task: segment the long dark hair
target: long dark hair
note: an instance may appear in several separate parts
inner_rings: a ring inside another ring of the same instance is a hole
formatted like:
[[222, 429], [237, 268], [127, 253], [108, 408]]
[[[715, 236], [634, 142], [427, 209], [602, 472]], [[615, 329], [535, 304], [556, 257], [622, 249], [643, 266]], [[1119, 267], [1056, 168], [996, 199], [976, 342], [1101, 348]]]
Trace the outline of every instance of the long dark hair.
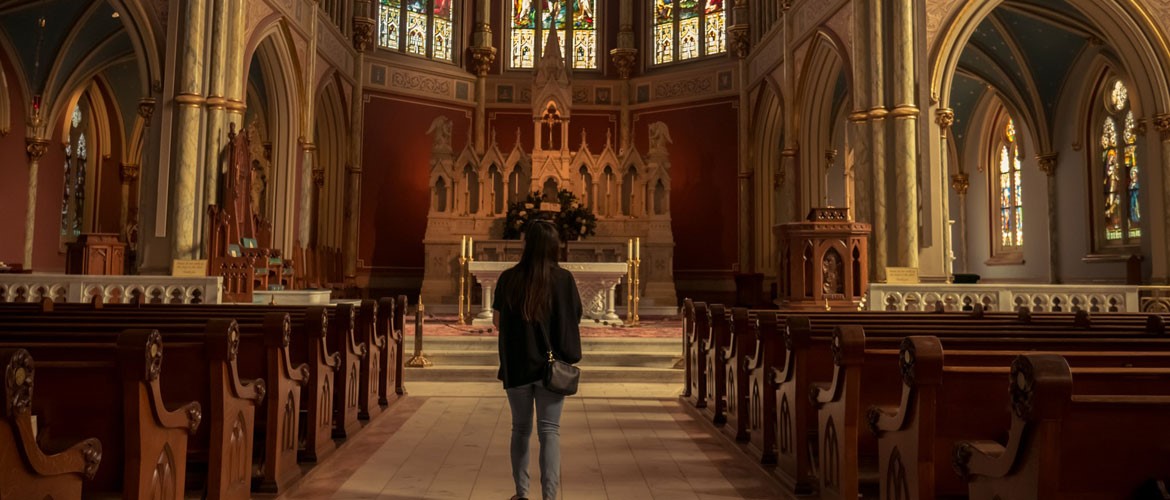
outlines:
[[520, 260], [516, 267], [518, 272], [514, 279], [520, 280], [518, 286], [511, 287], [512, 296], [508, 298], [509, 302], [520, 311], [526, 321], [534, 322], [543, 320], [551, 308], [552, 282], [554, 269], [558, 267], [558, 262], [560, 241], [558, 232], [552, 223], [545, 221], [535, 221], [526, 229], [523, 252]]

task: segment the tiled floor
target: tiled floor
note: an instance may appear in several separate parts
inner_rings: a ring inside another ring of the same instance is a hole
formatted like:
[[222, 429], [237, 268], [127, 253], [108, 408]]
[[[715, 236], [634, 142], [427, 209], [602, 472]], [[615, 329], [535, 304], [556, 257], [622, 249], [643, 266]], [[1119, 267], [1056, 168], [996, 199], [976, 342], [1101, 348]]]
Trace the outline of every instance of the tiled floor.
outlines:
[[[435, 382], [408, 386], [410, 393], [299, 482], [295, 489], [281, 498], [294, 499], [507, 499], [514, 493], [509, 461], [510, 412], [499, 384]], [[687, 414], [675, 396], [678, 389], [674, 384], [584, 384], [580, 393], [568, 399], [562, 421], [562, 499], [776, 499], [771, 481], [762, 478], [754, 466]], [[534, 496], [539, 492], [538, 444], [534, 434], [531, 467]]]

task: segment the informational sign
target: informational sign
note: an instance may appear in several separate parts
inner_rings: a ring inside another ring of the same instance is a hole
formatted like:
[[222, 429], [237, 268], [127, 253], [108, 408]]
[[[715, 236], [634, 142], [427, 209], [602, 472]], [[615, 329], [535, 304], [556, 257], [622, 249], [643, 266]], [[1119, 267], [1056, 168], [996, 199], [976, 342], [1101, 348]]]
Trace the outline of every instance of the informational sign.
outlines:
[[886, 267], [886, 284], [918, 284], [919, 282], [918, 268], [895, 267]]
[[541, 202], [540, 210], [546, 212], [560, 212], [562, 207], [559, 203]]
[[175, 259], [172, 265], [172, 277], [204, 277], [208, 275], [207, 269], [208, 263], [207, 259], [201, 260], [185, 260]]

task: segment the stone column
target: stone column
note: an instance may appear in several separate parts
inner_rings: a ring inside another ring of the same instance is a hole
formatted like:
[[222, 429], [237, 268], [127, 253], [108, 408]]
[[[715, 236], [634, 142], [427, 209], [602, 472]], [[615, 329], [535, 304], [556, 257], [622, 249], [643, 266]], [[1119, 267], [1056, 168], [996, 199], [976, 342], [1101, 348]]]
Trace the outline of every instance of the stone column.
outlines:
[[[1156, 129], [1160, 134], [1163, 171], [1163, 190], [1164, 204], [1170, 204], [1170, 113], [1153, 116], [1153, 123]], [[1165, 238], [1170, 239], [1170, 217], [1162, 217], [1164, 228]], [[1170, 245], [1166, 245], [1162, 258], [1166, 259], [1166, 266], [1170, 268]], [[1170, 274], [1169, 269], [1166, 274]]]
[[918, 170], [919, 134], [915, 68], [917, 56], [916, 33], [914, 27], [914, 0], [898, 0], [893, 3], [892, 33], [890, 39], [892, 43], [892, 94], [895, 107], [889, 111], [894, 121], [894, 135], [893, 148], [895, 191], [896, 250], [893, 261], [900, 267], [919, 268]]
[[486, 103], [487, 99], [486, 80], [497, 54], [497, 49], [492, 46], [491, 11], [492, 2], [482, 1], [476, 5], [476, 21], [470, 49], [472, 60], [472, 66], [477, 76], [476, 85], [476, 106], [474, 122], [474, 145], [476, 153], [482, 156], [486, 150]]
[[962, 251], [961, 268], [964, 273], [968, 272], [969, 250], [967, 243], [967, 214], [966, 195], [969, 188], [969, 176], [962, 170], [951, 176], [951, 186], [958, 195], [959, 199], [959, 224], [960, 246]]
[[885, 106], [885, 84], [883, 4], [882, 0], [868, 0], [869, 32], [870, 61], [874, 62], [869, 69], [869, 77], [872, 83], [870, 87], [870, 107], [868, 117], [870, 121], [872, 166], [873, 210], [872, 215], [873, 225], [872, 240], [873, 270], [874, 282], [885, 282], [889, 248], [887, 215], [886, 174], [886, 117], [889, 113]]
[[[299, 231], [294, 245], [301, 248], [307, 248], [310, 239], [314, 220], [312, 215], [317, 209], [317, 200], [314, 194], [314, 181], [313, 177], [315, 170], [314, 158], [317, 147], [313, 142], [304, 142], [303, 137], [300, 143], [302, 155], [302, 172], [303, 176], [301, 194], [302, 201], [299, 219]], [[304, 130], [308, 135], [312, 129], [311, 128]]]
[[135, 164], [124, 164], [120, 165], [121, 194], [119, 218], [119, 231], [123, 237], [128, 237], [127, 231], [129, 220], [130, 196], [130, 191], [131, 185], [137, 180], [139, 173], [139, 165]]
[[345, 217], [342, 246], [345, 280], [351, 285], [356, 279], [362, 167], [362, 135], [364, 115], [364, 99], [362, 89], [364, 70], [364, 52], [372, 50], [374, 45], [374, 33], [375, 23], [371, 17], [355, 17], [353, 23], [353, 41], [356, 52], [354, 56], [354, 78], [358, 83], [351, 93], [351, 128], [349, 159], [346, 168], [345, 205], [343, 212]]
[[[948, 131], [954, 123], [954, 114], [952, 108], [938, 108], [935, 114], [935, 123], [939, 126], [940, 136], [939, 162], [940, 166], [939, 172], [944, 184], [949, 172], [948, 137]], [[952, 237], [948, 222], [946, 222], [942, 236], [943, 240], [943, 266], [948, 284], [953, 282], [953, 268], [952, 264], [953, 244]], [[949, 204], [949, 197], [944, 186], [942, 190], [943, 221], [950, 221]]]
[[197, 194], [202, 113], [206, 100], [203, 94], [205, 33], [206, 2], [192, 1], [186, 4], [185, 16], [188, 21], [182, 44], [179, 89], [174, 99], [178, 107], [175, 138], [175, 151], [172, 165], [175, 173], [174, 192], [171, 209], [172, 243], [172, 259], [192, 259], [198, 255], [196, 213], [199, 212]]
[[734, 2], [731, 26], [727, 29], [729, 40], [729, 54], [736, 60], [739, 77], [739, 84], [738, 137], [738, 193], [739, 203], [738, 230], [739, 250], [738, 259], [741, 272], [756, 272], [755, 266], [756, 236], [753, 232], [755, 222], [753, 217], [755, 167], [752, 156], [751, 143], [751, 97], [748, 92], [741, 90], [748, 88], [748, 69], [746, 58], [750, 50], [750, 31], [748, 23], [748, 5], [746, 0]]
[[212, 14], [210, 30], [210, 50], [207, 70], [209, 74], [206, 105], [206, 139], [203, 156], [201, 182], [197, 189], [198, 206], [194, 213], [195, 219], [194, 226], [197, 254], [203, 250], [202, 240], [205, 234], [204, 223], [205, 208], [209, 205], [218, 203], [218, 192], [221, 167], [221, 152], [226, 148], [226, 81], [228, 70], [227, 50], [229, 33], [231, 29], [228, 11], [225, 0], [215, 0], [211, 2]]
[[1051, 284], [1058, 284], [1062, 282], [1059, 273], [1059, 239], [1057, 189], [1055, 175], [1057, 167], [1058, 153], [1045, 153], [1036, 156], [1039, 168], [1046, 175], [1047, 195], [1047, 214], [1049, 229], [1048, 237], [1049, 257], [1049, 271]]
[[31, 137], [26, 139], [26, 151], [29, 162], [28, 201], [26, 212], [25, 243], [24, 248], [24, 260], [23, 265], [25, 269], [33, 270], [33, 256], [36, 216], [36, 202], [38, 186], [39, 166], [39, 160], [47, 151], [49, 140]]
[[235, 123], [237, 132], [245, 129], [243, 121], [246, 106], [244, 102], [244, 84], [248, 76], [245, 72], [244, 58], [245, 44], [246, 16], [243, 7], [243, 0], [233, 3], [228, 15], [228, 23], [231, 27], [228, 36], [228, 43], [226, 48], [225, 105], [226, 110], [224, 127], [228, 127], [230, 123]]
[[617, 70], [620, 81], [618, 85], [619, 89], [619, 153], [624, 153], [631, 147], [630, 90], [629, 78], [637, 64], [637, 52], [633, 28], [633, 2], [620, 2], [619, 17], [619, 29], [617, 47], [610, 50], [611, 58]]
[[493, 318], [493, 312], [492, 307], [495, 284], [495, 280], [487, 280], [476, 278], [480, 282], [482, 291], [481, 296], [481, 312], [475, 317], [478, 319], [491, 321]]
[[313, 201], [312, 205], [313, 209], [310, 224], [312, 230], [310, 234], [310, 239], [302, 243], [307, 248], [320, 248], [320, 210], [323, 187], [325, 182], [325, 172], [323, 168], [314, 168], [312, 172], [313, 188]]

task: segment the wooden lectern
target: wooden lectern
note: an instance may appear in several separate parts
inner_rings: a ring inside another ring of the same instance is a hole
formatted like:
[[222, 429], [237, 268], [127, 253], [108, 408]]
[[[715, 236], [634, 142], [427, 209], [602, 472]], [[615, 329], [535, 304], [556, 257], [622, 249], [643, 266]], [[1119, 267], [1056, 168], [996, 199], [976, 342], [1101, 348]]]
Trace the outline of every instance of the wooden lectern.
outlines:
[[778, 225], [773, 228], [779, 245], [778, 305], [782, 308], [804, 310], [820, 309], [857, 310], [868, 288], [868, 237], [871, 231], [870, 224], [854, 222], [849, 217], [848, 208], [813, 208], [805, 221]]
[[66, 274], [107, 275], [124, 275], [126, 244], [120, 240], [118, 234], [112, 233], [91, 233], [79, 235], [76, 241], [67, 244]]

